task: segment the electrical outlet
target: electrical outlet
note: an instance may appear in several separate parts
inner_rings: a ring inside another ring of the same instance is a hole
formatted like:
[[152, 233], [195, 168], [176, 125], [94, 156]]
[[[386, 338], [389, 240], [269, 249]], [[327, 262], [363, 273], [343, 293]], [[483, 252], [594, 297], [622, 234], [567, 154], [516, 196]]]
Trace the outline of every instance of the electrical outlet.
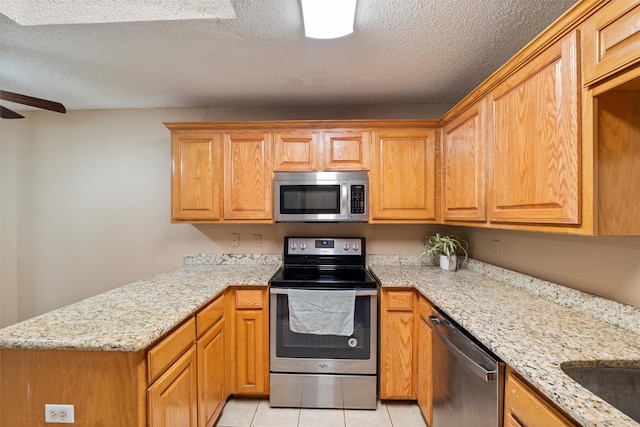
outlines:
[[238, 247], [239, 245], [239, 233], [231, 233], [230, 236], [230, 246], [233, 247]]
[[45, 423], [59, 423], [74, 424], [74, 405], [60, 404], [45, 404]]
[[253, 237], [253, 246], [258, 247], [262, 246], [261, 245], [261, 235], [259, 234], [254, 234]]

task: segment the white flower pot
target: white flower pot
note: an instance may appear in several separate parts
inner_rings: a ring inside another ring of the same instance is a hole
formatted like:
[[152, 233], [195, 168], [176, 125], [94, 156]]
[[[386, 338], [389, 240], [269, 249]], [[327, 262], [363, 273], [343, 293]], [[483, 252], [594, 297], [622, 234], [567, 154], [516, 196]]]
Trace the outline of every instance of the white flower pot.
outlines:
[[453, 255], [450, 260], [446, 255], [441, 254], [443, 255], [440, 255], [440, 267], [442, 270], [451, 271], [456, 271], [458, 266], [458, 259], [456, 255]]

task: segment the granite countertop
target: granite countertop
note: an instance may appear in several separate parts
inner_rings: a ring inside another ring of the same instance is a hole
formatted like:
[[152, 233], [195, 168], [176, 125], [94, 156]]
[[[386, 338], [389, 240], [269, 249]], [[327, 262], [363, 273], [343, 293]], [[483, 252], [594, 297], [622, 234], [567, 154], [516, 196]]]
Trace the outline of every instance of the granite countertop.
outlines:
[[384, 263], [389, 261], [382, 258], [369, 260], [369, 265], [384, 287], [413, 287], [446, 313], [577, 421], [584, 426], [625, 426], [640, 425], [581, 386], [562, 371], [559, 364], [570, 361], [602, 361], [615, 360], [633, 366], [640, 366], [640, 310], [514, 272], [471, 260], [466, 269], [453, 273], [443, 271], [436, 267], [409, 265], [401, 260], [390, 265]]
[[248, 285], [266, 286], [270, 278], [280, 266], [280, 256], [257, 257], [252, 255], [186, 255], [185, 265], [172, 271], [155, 275], [24, 321], [0, 330], [0, 348], [44, 349], [137, 352], [145, 349], [220, 293], [229, 286]]
[[[422, 265], [418, 256], [368, 255], [368, 265], [384, 287], [411, 287], [416, 289], [468, 331], [577, 421], [584, 426], [619, 426], [640, 425], [575, 382], [560, 369], [560, 363], [571, 361], [595, 361], [622, 360], [633, 366], [640, 366], [640, 309], [597, 297], [477, 261], [469, 260], [466, 269], [453, 273]], [[204, 255], [185, 255], [185, 265], [172, 271], [156, 275], [19, 323], [0, 330], [0, 348], [46, 349], [138, 352], [148, 347], [228, 287], [242, 285], [264, 286], [282, 263], [279, 255]]]

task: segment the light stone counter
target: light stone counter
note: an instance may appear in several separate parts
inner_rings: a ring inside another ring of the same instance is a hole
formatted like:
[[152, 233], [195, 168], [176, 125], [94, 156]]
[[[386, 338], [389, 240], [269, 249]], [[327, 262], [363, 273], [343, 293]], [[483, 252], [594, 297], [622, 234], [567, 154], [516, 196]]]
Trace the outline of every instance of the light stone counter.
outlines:
[[537, 279], [476, 261], [470, 260], [466, 269], [453, 273], [443, 271], [436, 267], [421, 266], [409, 257], [369, 256], [369, 265], [384, 287], [414, 287], [468, 331], [577, 421], [585, 426], [631, 426], [637, 423], [575, 382], [560, 369], [560, 363], [568, 361], [593, 361], [624, 360], [626, 364], [640, 366], [640, 310]]
[[[580, 360], [624, 360], [636, 366], [640, 365], [640, 309], [617, 303], [473, 260], [469, 261], [466, 269], [453, 273], [421, 265], [419, 257], [403, 256], [370, 255], [367, 263], [384, 287], [414, 287], [484, 344], [576, 420], [585, 426], [629, 426], [638, 424], [579, 385], [561, 371], [560, 362]], [[246, 285], [265, 286], [282, 262], [279, 255], [204, 255], [185, 255], [185, 266], [144, 279], [0, 330], [0, 348], [55, 349], [125, 351], [135, 352], [145, 349], [229, 286]]]
[[253, 255], [185, 255], [185, 266], [141, 280], [16, 324], [0, 330], [0, 348], [13, 348], [135, 352], [145, 349], [229, 286], [248, 285], [266, 286], [268, 281], [281, 264], [280, 255], [257, 256]]

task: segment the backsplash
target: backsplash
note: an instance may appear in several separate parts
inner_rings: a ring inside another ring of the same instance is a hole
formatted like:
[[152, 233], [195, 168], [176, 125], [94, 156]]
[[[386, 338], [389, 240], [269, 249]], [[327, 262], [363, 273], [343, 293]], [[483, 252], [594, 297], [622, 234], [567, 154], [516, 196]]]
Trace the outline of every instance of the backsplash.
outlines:
[[221, 254], [209, 253], [207, 254], [185, 254], [184, 259], [184, 266], [203, 265], [282, 265], [282, 255], [278, 254]]

